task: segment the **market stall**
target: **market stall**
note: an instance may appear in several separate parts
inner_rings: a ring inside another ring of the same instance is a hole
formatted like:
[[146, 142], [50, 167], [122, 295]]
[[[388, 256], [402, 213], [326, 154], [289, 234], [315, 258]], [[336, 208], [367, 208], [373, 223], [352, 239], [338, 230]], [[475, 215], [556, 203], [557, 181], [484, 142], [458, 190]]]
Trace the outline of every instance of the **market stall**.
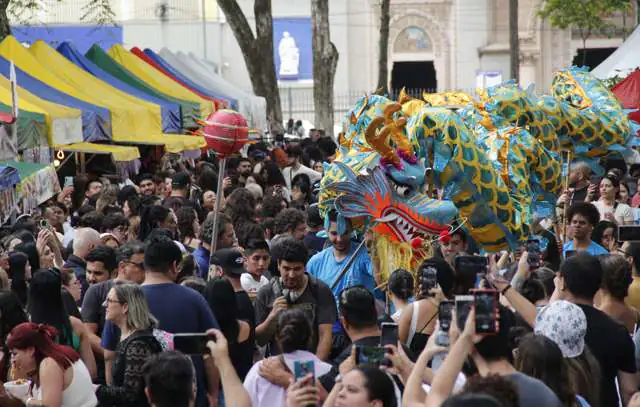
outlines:
[[18, 194], [15, 187], [20, 181], [18, 170], [11, 166], [0, 164], [0, 224], [2, 224], [8, 220], [16, 207], [18, 200]]
[[14, 168], [17, 172], [19, 176], [19, 182], [17, 185], [17, 192], [19, 196], [18, 203], [18, 212], [24, 214], [33, 212], [38, 206], [61, 191], [56, 171], [53, 165], [36, 164], [23, 162], [11, 161], [4, 162], [0, 162], [0, 166], [8, 166]]

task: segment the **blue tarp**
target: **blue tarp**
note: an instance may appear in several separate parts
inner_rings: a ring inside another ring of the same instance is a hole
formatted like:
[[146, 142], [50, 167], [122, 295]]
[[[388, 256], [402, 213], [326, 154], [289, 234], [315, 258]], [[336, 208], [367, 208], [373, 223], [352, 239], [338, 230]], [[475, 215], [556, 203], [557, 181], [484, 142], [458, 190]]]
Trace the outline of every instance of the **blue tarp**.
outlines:
[[195, 83], [185, 76], [178, 70], [168, 63], [161, 57], [153, 51], [145, 48], [144, 53], [155, 62], [164, 69], [180, 81], [189, 87], [211, 98], [220, 99], [227, 101], [231, 109], [236, 110], [238, 109], [238, 103], [237, 99], [232, 98], [229, 96], [216, 93]]
[[[112, 140], [112, 136], [110, 110], [85, 102], [67, 94], [57, 90], [26, 73], [16, 66], [15, 68], [18, 86], [23, 88], [43, 99], [69, 107], [80, 109], [82, 114], [83, 140], [88, 142]], [[0, 56], [0, 74], [8, 78], [10, 77], [10, 63], [4, 58]]]
[[13, 185], [17, 185], [20, 181], [19, 173], [17, 169], [13, 167], [4, 165], [0, 165], [0, 191], [12, 187]]
[[120, 26], [90, 25], [83, 24], [81, 25], [14, 26], [12, 26], [12, 34], [19, 42], [30, 44], [34, 43], [38, 40], [43, 40], [54, 48], [58, 47], [61, 43], [70, 41], [74, 43], [78, 50], [84, 54], [95, 44], [107, 49], [114, 45], [123, 43], [123, 28]]
[[148, 94], [112, 76], [97, 66], [78, 51], [75, 46], [67, 42], [63, 42], [57, 49], [57, 51], [76, 65], [101, 80], [122, 91], [131, 95], [161, 106], [162, 124], [163, 133], [180, 133], [182, 127], [181, 122], [180, 105], [176, 103], [172, 103]]

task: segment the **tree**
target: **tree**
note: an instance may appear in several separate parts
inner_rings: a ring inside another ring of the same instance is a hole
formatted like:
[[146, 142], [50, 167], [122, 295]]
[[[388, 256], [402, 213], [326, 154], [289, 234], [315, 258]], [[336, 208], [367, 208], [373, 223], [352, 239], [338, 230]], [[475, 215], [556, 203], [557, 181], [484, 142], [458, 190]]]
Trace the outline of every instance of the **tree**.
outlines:
[[281, 103], [275, 68], [273, 30], [273, 22], [271, 0], [254, 0], [255, 30], [255, 36], [237, 0], [218, 0], [218, 4], [224, 13], [243, 55], [253, 88], [254, 93], [265, 98], [267, 105], [267, 114], [272, 132], [283, 132], [282, 114]]
[[378, 79], [377, 88], [381, 94], [388, 94], [388, 52], [389, 36], [390, 14], [390, 0], [381, 0], [380, 9], [380, 20], [379, 43], [378, 72]]
[[329, 0], [312, 0], [311, 5], [313, 66], [314, 86], [313, 90], [315, 115], [315, 125], [324, 130], [327, 135], [332, 136], [334, 123], [334, 79], [339, 55], [337, 49], [330, 39], [329, 10]]
[[586, 40], [596, 31], [603, 30], [614, 25], [605, 19], [618, 11], [625, 11], [630, 5], [629, 0], [546, 0], [539, 11], [539, 15], [544, 19], [548, 19], [552, 26], [562, 29], [566, 29], [572, 27], [577, 29], [583, 45], [583, 59], [582, 63], [586, 64]]
[[514, 79], [518, 84], [519, 80], [519, 41], [518, 34], [519, 36], [518, 13], [518, 0], [510, 0], [509, 5], [509, 32], [510, 54], [510, 69], [511, 79]]
[[[10, 17], [21, 24], [29, 24], [33, 19], [35, 13], [41, 10], [43, 6], [43, 2], [39, 0], [0, 0], [0, 40], [11, 34]], [[115, 25], [115, 14], [112, 9], [109, 0], [87, 0], [82, 9], [83, 13], [81, 20], [94, 22], [100, 25]], [[62, 2], [65, 0], [56, 0]]]

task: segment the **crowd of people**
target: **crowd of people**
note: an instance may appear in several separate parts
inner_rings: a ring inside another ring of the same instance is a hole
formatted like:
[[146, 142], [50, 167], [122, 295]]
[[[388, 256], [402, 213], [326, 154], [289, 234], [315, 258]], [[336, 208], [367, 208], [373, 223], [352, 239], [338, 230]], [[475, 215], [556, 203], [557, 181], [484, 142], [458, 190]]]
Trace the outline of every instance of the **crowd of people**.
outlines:
[[[20, 216], [0, 229], [0, 378], [0, 406], [91, 407], [95, 406], [158, 407], [222, 406], [437, 407], [595, 407], [640, 406], [638, 371], [640, 364], [640, 242], [619, 239], [618, 228], [636, 223], [640, 196], [636, 186], [640, 168], [608, 169], [602, 178], [593, 177], [590, 167], [580, 163], [571, 166], [570, 187], [559, 196], [555, 219], [536, 219], [531, 239], [515, 250], [485, 255], [457, 225], [430, 243], [434, 255], [411, 270], [396, 269], [383, 284], [378, 261], [386, 261], [371, 242], [374, 236], [357, 234], [350, 223], [331, 210], [324, 218], [315, 204], [324, 167], [335, 158], [336, 144], [316, 132], [299, 142], [279, 145], [252, 144], [244, 154], [229, 159], [222, 190], [217, 190], [218, 162], [212, 155], [194, 161], [167, 159], [157, 165], [148, 162], [136, 180], [120, 180], [90, 173], [77, 178], [36, 213]], [[497, 299], [489, 313], [478, 305], [478, 298]], [[462, 259], [477, 261], [471, 273]], [[214, 214], [217, 200], [223, 210]]]

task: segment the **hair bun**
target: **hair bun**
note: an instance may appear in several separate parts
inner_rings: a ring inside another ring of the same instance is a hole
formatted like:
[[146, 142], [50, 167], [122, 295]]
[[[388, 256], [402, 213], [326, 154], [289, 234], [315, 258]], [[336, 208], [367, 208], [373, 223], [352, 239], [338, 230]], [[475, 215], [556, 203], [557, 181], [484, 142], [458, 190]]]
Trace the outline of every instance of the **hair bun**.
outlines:
[[36, 328], [38, 332], [48, 337], [54, 341], [57, 335], [57, 329], [52, 326], [45, 324], [38, 324]]

